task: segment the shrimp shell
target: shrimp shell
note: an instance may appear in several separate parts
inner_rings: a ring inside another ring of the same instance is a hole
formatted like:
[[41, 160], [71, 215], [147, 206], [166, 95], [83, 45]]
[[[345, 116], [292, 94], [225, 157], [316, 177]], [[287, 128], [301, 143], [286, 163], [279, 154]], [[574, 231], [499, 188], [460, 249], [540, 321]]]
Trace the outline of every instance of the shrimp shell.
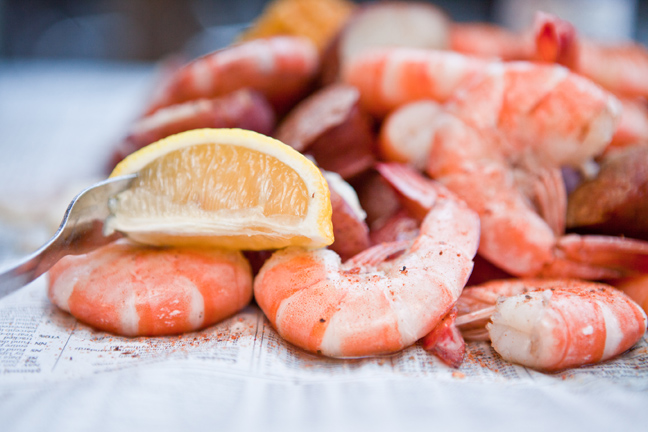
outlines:
[[612, 288], [592, 283], [580, 282], [578, 286], [532, 292], [525, 295], [508, 298], [498, 303], [492, 322], [487, 326], [494, 348], [504, 359], [538, 369], [553, 371], [607, 360], [629, 349], [642, 337], [646, 329], [646, 316], [642, 309], [628, 298]]
[[293, 105], [307, 90], [319, 68], [319, 53], [314, 44], [305, 38], [285, 36], [248, 41], [219, 50], [199, 58], [181, 68], [170, 77], [164, 89], [148, 108], [147, 115], [167, 106], [196, 99], [218, 97], [243, 88], [248, 88], [258, 91], [266, 97], [277, 111], [283, 113]]
[[[486, 325], [493, 347], [505, 360], [544, 371], [555, 371], [604, 361], [622, 353], [632, 347], [644, 335], [647, 324], [646, 313], [631, 298], [609, 285], [573, 279], [513, 279], [493, 281], [466, 289], [457, 304], [460, 315], [457, 319], [457, 325], [464, 331], [475, 333], [475, 326], [484, 318], [491, 314], [491, 322]], [[488, 304], [496, 304], [493, 312]], [[470, 315], [476, 320], [466, 319]]]
[[84, 255], [63, 257], [49, 272], [49, 299], [56, 305], [87, 324], [102, 330], [126, 336], [154, 336], [174, 334], [197, 330], [215, 323], [237, 312], [250, 302], [252, 295], [252, 279], [250, 265], [239, 252], [212, 249], [158, 248], [133, 244], [125, 241], [118, 241]]
[[479, 236], [479, 218], [460, 201], [453, 199], [439, 199], [423, 222], [420, 235], [412, 242], [407, 241], [381, 244], [366, 250], [342, 264], [338, 255], [327, 249], [311, 250], [291, 248], [276, 252], [264, 265], [254, 283], [255, 299], [270, 321], [284, 339], [309, 351], [333, 357], [360, 357], [394, 352], [412, 344], [431, 331], [450, 310], [461, 292], [470, 274]]

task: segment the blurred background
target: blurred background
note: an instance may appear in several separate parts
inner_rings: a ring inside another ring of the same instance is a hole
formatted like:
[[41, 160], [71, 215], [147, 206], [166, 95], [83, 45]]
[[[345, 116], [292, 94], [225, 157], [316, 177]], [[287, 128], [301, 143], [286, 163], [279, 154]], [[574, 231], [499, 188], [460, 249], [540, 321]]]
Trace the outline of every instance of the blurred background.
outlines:
[[[201, 54], [225, 45], [243, 28], [262, 12], [268, 0], [229, 1], [225, 0], [0, 0], [0, 58], [78, 58], [153, 61], [173, 53], [183, 52], [190, 56]], [[633, 39], [648, 44], [648, 0], [436, 0], [431, 2], [443, 8], [457, 21], [489, 21], [520, 29], [529, 24], [531, 19], [530, 10], [540, 8], [570, 20], [585, 34], [605, 40]]]
[[[71, 198], [83, 188], [106, 176], [107, 163], [154, 90], [166, 60], [189, 59], [227, 45], [263, 11], [269, 0], [0, 0], [0, 262], [33, 251], [54, 232]], [[444, 9], [454, 21], [489, 21], [517, 30], [529, 28], [535, 9], [546, 10], [570, 21], [584, 34], [604, 41], [635, 40], [648, 46], [648, 0], [429, 0]]]

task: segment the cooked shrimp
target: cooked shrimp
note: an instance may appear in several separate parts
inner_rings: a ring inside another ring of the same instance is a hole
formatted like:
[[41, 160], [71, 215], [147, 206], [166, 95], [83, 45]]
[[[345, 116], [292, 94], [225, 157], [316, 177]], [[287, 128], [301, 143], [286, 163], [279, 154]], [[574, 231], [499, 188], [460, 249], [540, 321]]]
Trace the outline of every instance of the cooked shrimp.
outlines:
[[[523, 195], [517, 192], [509, 197], [501, 197], [502, 186], [514, 181], [510, 178], [505, 182], [507, 175], [493, 171], [490, 178], [478, 177], [477, 167], [473, 172], [475, 178], [462, 180], [467, 187], [460, 190], [469, 204], [480, 216], [482, 223], [480, 254], [508, 273], [529, 271], [536, 275], [560, 277], [575, 276], [595, 278], [611, 277], [648, 271], [648, 243], [630, 239], [602, 236], [582, 236], [572, 235], [556, 237], [544, 220], [523, 200]], [[422, 212], [427, 206], [426, 202], [431, 198], [420, 193], [425, 190], [426, 179], [410, 167], [400, 164], [381, 164], [381, 171], [394, 187], [409, 194], [411, 202], [410, 214], [415, 214], [417, 206]], [[540, 264], [534, 261], [544, 259]], [[449, 186], [457, 186], [449, 182]], [[481, 247], [485, 241], [487, 246]]]
[[[482, 302], [496, 305], [483, 311], [472, 311], [476, 315], [483, 317], [491, 314], [491, 322], [486, 327], [494, 349], [506, 360], [540, 370], [553, 371], [604, 361], [620, 354], [632, 347], [645, 334], [647, 323], [646, 314], [635, 302], [621, 292], [608, 285], [578, 280], [537, 280], [530, 279], [496, 281], [466, 289], [457, 304], [461, 314], [466, 312], [466, 299], [470, 299], [472, 307]], [[461, 315], [456, 321], [458, 325], [473, 318], [468, 315]]]
[[276, 252], [265, 264], [253, 283], [256, 301], [282, 337], [294, 344], [309, 351], [333, 357], [360, 357], [394, 352], [410, 345], [430, 332], [451, 309], [469, 277], [479, 235], [478, 216], [452, 195], [445, 195], [442, 188], [434, 205], [423, 221], [419, 236], [413, 241], [386, 243], [369, 248], [342, 264], [338, 255], [327, 249], [309, 250], [298, 248], [289, 248]]
[[403, 106], [391, 114], [383, 124], [380, 143], [384, 156], [397, 153], [404, 158], [417, 153], [401, 150], [413, 146], [407, 142], [412, 136], [427, 149], [426, 171], [467, 202], [481, 216], [482, 230], [480, 254], [508, 273], [519, 276], [548, 275], [592, 279], [620, 276], [624, 272], [648, 272], [648, 244], [625, 239], [564, 236], [566, 194], [560, 171], [561, 165], [586, 166], [592, 158], [604, 150], [614, 131], [618, 114], [618, 102], [614, 97], [586, 79], [558, 66], [517, 62], [492, 65], [480, 78], [459, 92], [439, 111], [415, 108], [435, 103], [430, 101]]
[[118, 241], [84, 255], [64, 257], [49, 272], [49, 297], [53, 303], [85, 323], [102, 330], [126, 336], [154, 336], [174, 334], [197, 330], [213, 324], [237, 312], [249, 303], [252, 297], [252, 280], [250, 266], [240, 252], [206, 249], [157, 248], [133, 244], [125, 241]]
[[628, 97], [648, 97], [648, 54], [648, 50], [640, 44], [631, 42], [611, 44], [606, 45], [580, 36], [575, 27], [569, 22], [549, 13], [537, 12], [532, 26], [518, 34], [497, 26], [488, 24], [454, 24], [451, 33], [451, 49], [461, 53], [487, 57], [498, 57], [504, 60], [534, 60], [561, 64], [586, 77], [618, 95]]
[[623, 106], [620, 122], [611, 144], [615, 146], [630, 145], [648, 140], [648, 109], [642, 97], [648, 96], [648, 50], [638, 44], [630, 43], [619, 45], [605, 46], [593, 41], [581, 38], [572, 24], [548, 13], [537, 12], [533, 27], [518, 35], [500, 27], [483, 24], [456, 24], [453, 28], [454, 49], [459, 52], [484, 56], [498, 56], [505, 60], [534, 60], [561, 64], [601, 85], [618, 96]]
[[519, 159], [531, 151], [535, 159], [558, 166], [563, 165], [579, 166], [602, 152], [609, 143], [618, 123], [621, 108], [618, 99], [589, 80], [571, 72], [560, 65], [525, 62], [492, 63], [479, 78], [456, 94], [445, 106], [448, 110], [482, 133], [487, 129], [499, 131], [510, 147], [507, 152], [517, 153], [514, 157]]
[[429, 99], [445, 102], [460, 88], [476, 76], [481, 74], [489, 61], [448, 51], [397, 47], [399, 48], [382, 48], [364, 52], [346, 63], [342, 72], [343, 80], [359, 89], [361, 93], [361, 101], [364, 107], [375, 116], [381, 117], [400, 105], [416, 100]]
[[530, 60], [535, 54], [535, 47], [532, 33], [527, 32], [518, 34], [507, 29], [493, 24], [481, 23], [453, 23], [450, 29], [450, 49], [460, 53], [488, 58], [498, 58], [505, 61], [516, 60]]
[[567, 66], [575, 72], [587, 77], [620, 97], [623, 107], [620, 123], [611, 143], [613, 147], [630, 145], [648, 140], [648, 109], [643, 98], [648, 97], [648, 50], [639, 44], [629, 43], [606, 46], [579, 36], [575, 28], [568, 22], [550, 14], [538, 13], [535, 21], [536, 59], [548, 62], [554, 62]]
[[248, 41], [219, 50], [195, 60], [176, 71], [168, 80], [165, 87], [149, 107], [148, 114], [167, 106], [196, 99], [218, 97], [243, 88], [248, 88], [259, 91], [268, 99], [277, 111], [284, 112], [306, 93], [319, 68], [319, 52], [312, 42], [303, 38], [284, 36]]
[[199, 99], [173, 105], [159, 110], [138, 120], [131, 126], [127, 136], [120, 144], [116, 150], [109, 166], [110, 170], [126, 156], [147, 145], [174, 134], [194, 129], [207, 128], [238, 128], [252, 130], [266, 135], [271, 133], [275, 125], [275, 113], [265, 98], [257, 92], [246, 89], [241, 89], [220, 97], [211, 99]]

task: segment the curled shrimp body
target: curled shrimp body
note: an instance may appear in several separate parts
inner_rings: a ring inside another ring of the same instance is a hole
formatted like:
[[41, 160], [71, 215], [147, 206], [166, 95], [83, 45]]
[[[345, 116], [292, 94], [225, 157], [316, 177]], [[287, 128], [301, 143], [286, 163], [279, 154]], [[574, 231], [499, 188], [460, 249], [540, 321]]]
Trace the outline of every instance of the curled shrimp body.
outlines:
[[538, 13], [536, 17], [535, 30], [536, 58], [542, 61], [559, 63], [582, 75], [587, 77], [620, 97], [623, 108], [620, 123], [611, 143], [612, 147], [632, 145], [648, 140], [648, 107], [645, 100], [648, 95], [648, 50], [639, 44], [628, 43], [605, 46], [593, 41], [580, 37], [577, 31], [570, 23], [550, 14]]
[[166, 82], [166, 86], [149, 107], [148, 114], [167, 106], [196, 99], [218, 97], [243, 88], [249, 88], [263, 94], [279, 112], [284, 112], [303, 96], [319, 68], [319, 52], [313, 43], [304, 38], [283, 36], [254, 40], [231, 46], [199, 58], [177, 70]]
[[397, 351], [412, 344], [430, 332], [450, 310], [461, 292], [470, 274], [479, 236], [479, 218], [461, 202], [449, 195], [439, 195], [437, 201], [422, 223], [419, 235], [412, 241], [386, 243], [372, 247], [341, 264], [338, 254], [326, 249], [313, 250], [290, 248], [276, 252], [263, 266], [254, 283], [255, 299], [273, 325], [284, 339], [306, 350], [332, 357], [357, 357], [383, 354]]
[[[632, 347], [645, 333], [647, 322], [646, 314], [635, 302], [618, 290], [608, 285], [578, 280], [545, 280], [524, 279], [495, 281], [466, 289], [458, 303], [461, 316], [457, 320], [458, 325], [468, 321], [466, 313], [468, 309], [484, 304], [495, 304], [495, 308], [482, 310], [481, 317], [491, 314], [491, 322], [486, 325], [493, 347], [505, 360], [546, 371], [555, 371], [604, 361], [620, 354]], [[479, 315], [480, 311], [473, 310], [473, 314]]]
[[197, 330], [215, 323], [237, 312], [250, 302], [252, 295], [252, 278], [249, 264], [240, 252], [211, 249], [157, 248], [118, 241], [84, 255], [63, 257], [49, 272], [49, 298], [56, 305], [87, 324], [102, 330], [126, 336], [154, 336], [174, 334]]
[[511, 275], [521, 276], [578, 277], [588, 279], [619, 277], [630, 272], [648, 272], [648, 244], [621, 238], [565, 235], [566, 195], [560, 167], [566, 165], [578, 167], [585, 165], [604, 150], [614, 131], [618, 115], [618, 100], [591, 82], [559, 66], [518, 62], [493, 64], [479, 80], [464, 88], [442, 107], [431, 101], [421, 101], [405, 105], [392, 112], [383, 123], [380, 142], [382, 154], [395, 160], [406, 161], [423, 154], [425, 169], [430, 176], [440, 181], [480, 214], [482, 226], [479, 254]]
[[591, 81], [578, 75], [559, 65], [524, 62], [492, 63], [479, 78], [456, 94], [446, 105], [446, 109], [482, 133], [486, 130], [496, 130], [507, 142], [509, 156], [521, 158], [530, 153], [542, 163], [563, 164], [578, 166], [604, 150], [613, 135], [619, 120], [621, 109], [618, 99]]

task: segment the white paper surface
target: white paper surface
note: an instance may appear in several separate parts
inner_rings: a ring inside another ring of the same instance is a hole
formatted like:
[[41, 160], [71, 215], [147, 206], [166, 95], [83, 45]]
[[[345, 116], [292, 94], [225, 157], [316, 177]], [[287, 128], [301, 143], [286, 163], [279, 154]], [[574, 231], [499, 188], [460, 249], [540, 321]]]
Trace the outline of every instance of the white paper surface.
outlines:
[[[416, 345], [392, 356], [354, 360], [335, 360], [312, 355], [282, 341], [256, 306], [249, 306], [237, 315], [203, 331], [178, 336], [125, 338], [93, 330], [48, 303], [44, 278], [0, 301], [0, 418], [13, 430], [65, 430], [76, 425], [80, 430], [136, 427], [137, 421], [154, 424], [165, 430], [186, 425], [202, 426], [229, 425], [236, 429], [302, 430], [306, 427], [317, 428], [363, 426], [386, 430], [401, 424], [423, 427], [430, 423], [458, 429], [463, 423], [468, 428], [495, 429], [496, 424], [482, 424], [480, 418], [464, 418], [469, 413], [483, 411], [484, 419], [499, 422], [522, 422], [527, 428], [541, 430], [554, 422], [549, 416], [562, 418], [561, 428], [572, 422], [598, 430], [638, 420], [648, 400], [648, 346], [646, 338], [624, 355], [608, 363], [547, 375], [503, 362], [486, 343], [469, 343], [466, 359], [458, 370], [451, 369]], [[535, 417], [536, 425], [526, 424]], [[528, 418], [518, 418], [523, 412]]]
[[[460, 370], [450, 369], [417, 345], [393, 356], [356, 360], [333, 360], [312, 355], [281, 341], [254, 304], [232, 318], [203, 331], [180, 336], [153, 338], [123, 338], [91, 329], [51, 305], [46, 297], [46, 280], [42, 278], [0, 301], [0, 431], [209, 430], [477, 430], [523, 429], [528, 430], [632, 430], [643, 428], [648, 400], [648, 342], [645, 337], [635, 348], [609, 363], [548, 375], [503, 362], [486, 343], [469, 343], [466, 359]], [[129, 65], [22, 63], [0, 65], [0, 144], [3, 156], [0, 175], [0, 260], [7, 260], [32, 251], [48, 238], [53, 202], [63, 201], [62, 210], [53, 210], [59, 221], [70, 197], [60, 198], [67, 185], [99, 175], [103, 160], [136, 112], [152, 79], [153, 69]]]
[[0, 302], [0, 386], [43, 384], [78, 379], [109, 372], [169, 362], [203, 363], [209, 369], [223, 373], [273, 379], [312, 382], [325, 382], [333, 380], [391, 379], [409, 378], [486, 383], [529, 383], [548, 385], [565, 382], [579, 385], [608, 382], [642, 390], [648, 389], [648, 344], [646, 338], [622, 356], [604, 364], [569, 370], [556, 374], [544, 374], [505, 362], [493, 351], [488, 343], [469, 342], [465, 361], [459, 369], [449, 368], [419, 346], [414, 346], [394, 355], [364, 359], [338, 360], [310, 354], [283, 341], [272, 328], [258, 307], [251, 305], [233, 317], [202, 331], [175, 336], [126, 338], [95, 330], [79, 322], [68, 314], [51, 305], [45, 295], [46, 285], [44, 277]]

